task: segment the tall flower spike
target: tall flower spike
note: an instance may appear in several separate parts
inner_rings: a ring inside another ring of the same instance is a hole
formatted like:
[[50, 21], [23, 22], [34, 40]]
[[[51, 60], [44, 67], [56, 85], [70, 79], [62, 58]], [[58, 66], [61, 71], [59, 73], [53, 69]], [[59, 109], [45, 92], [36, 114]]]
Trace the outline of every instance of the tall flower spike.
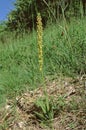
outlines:
[[38, 52], [39, 66], [39, 70], [42, 71], [43, 67], [43, 55], [42, 46], [43, 38], [42, 40], [43, 35], [43, 31], [42, 20], [40, 13], [38, 13], [37, 18], [37, 38], [38, 48]]

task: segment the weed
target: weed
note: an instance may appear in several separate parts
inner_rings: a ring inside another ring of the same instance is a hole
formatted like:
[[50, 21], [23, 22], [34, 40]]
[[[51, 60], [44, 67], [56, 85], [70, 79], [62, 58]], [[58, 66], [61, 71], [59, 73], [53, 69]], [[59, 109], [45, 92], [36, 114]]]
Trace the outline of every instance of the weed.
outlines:
[[50, 123], [48, 122], [52, 120], [54, 115], [53, 110], [53, 103], [52, 105], [51, 100], [50, 102], [47, 96], [42, 98], [41, 98], [36, 101], [36, 105], [39, 109], [40, 111], [39, 112], [35, 112], [35, 113], [38, 117], [41, 122], [45, 122]]
[[41, 97], [41, 98], [36, 101], [36, 105], [39, 109], [40, 107], [40, 112], [36, 111], [35, 112], [36, 116], [38, 117], [41, 122], [46, 123], [47, 121], [47, 123], [51, 120], [53, 119], [53, 112], [52, 105], [49, 100], [49, 98], [46, 91], [46, 86], [44, 82], [43, 67], [43, 58], [42, 43], [43, 45], [42, 41], [43, 35], [42, 37], [43, 33], [42, 22], [41, 16], [39, 13], [37, 16], [37, 35], [38, 49], [38, 56], [39, 64], [39, 68], [41, 75], [42, 80], [44, 89], [44, 98]]

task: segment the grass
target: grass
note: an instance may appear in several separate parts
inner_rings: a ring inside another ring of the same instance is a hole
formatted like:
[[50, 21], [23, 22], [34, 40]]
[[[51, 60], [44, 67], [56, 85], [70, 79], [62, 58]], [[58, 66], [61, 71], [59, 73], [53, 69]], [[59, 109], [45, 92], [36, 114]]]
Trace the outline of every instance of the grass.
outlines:
[[[60, 26], [57, 25], [59, 24], [55, 24], [47, 26], [44, 30], [43, 41], [43, 51], [44, 63], [43, 70], [45, 77], [49, 75], [57, 75], [76, 76], [76, 75], [86, 73], [86, 19], [81, 19], [83, 20], [74, 20], [70, 23], [66, 26], [68, 26], [68, 29], [65, 33], [65, 27], [64, 23], [61, 22]], [[42, 82], [41, 76], [40, 75], [38, 62], [37, 41], [37, 35], [35, 31], [31, 34], [29, 33], [24, 35], [23, 38], [13, 39], [12, 41], [12, 33], [10, 36], [9, 40], [4, 39], [5, 43], [3, 44], [1, 40], [0, 43], [0, 91], [0, 95], [2, 98], [0, 98], [0, 102], [3, 103], [2, 99], [5, 101], [6, 97], [12, 97], [21, 92], [27, 89], [34, 89], [38, 87]]]
[[[15, 114], [17, 110], [16, 111], [17, 104], [16, 97], [24, 92], [24, 91], [27, 92], [27, 90], [33, 90], [40, 86], [47, 87], [45, 83], [44, 83], [47, 76], [52, 77], [54, 80], [55, 76], [57, 79], [60, 76], [75, 77], [86, 73], [86, 23], [86, 19], [81, 19], [83, 20], [74, 20], [69, 23], [63, 22], [62, 21], [59, 25], [57, 24], [48, 25], [44, 30], [43, 33], [43, 60], [44, 58], [43, 64], [39, 65], [39, 61], [40, 55], [38, 58], [38, 51], [38, 47], [37, 43], [38, 43], [37, 35], [36, 31], [31, 32], [33, 33], [24, 34], [23, 37], [14, 38], [15, 33], [14, 35], [10, 34], [5, 35], [4, 40], [0, 40], [0, 106], [2, 107], [5, 103], [8, 100], [12, 99], [13, 101], [12, 119], [9, 122], [9, 115], [6, 115], [8, 119], [2, 123], [0, 127], [5, 129], [9, 128], [9, 124], [11, 124], [12, 120], [16, 120], [19, 116]], [[80, 108], [80, 109], [84, 110], [84, 106], [83, 100], [81, 105], [76, 102], [76, 98], [69, 103], [67, 108], [65, 101], [64, 96], [60, 95], [54, 103], [54, 99], [50, 101], [50, 97], [48, 97], [47, 93], [45, 93], [45, 97], [43, 98], [38, 99], [35, 104], [38, 109], [34, 112], [37, 118], [42, 125], [46, 124], [52, 128], [52, 124], [53, 118], [59, 116], [61, 112], [66, 110], [66, 113], [70, 112], [71, 113], [74, 109], [75, 111]], [[67, 124], [70, 129], [74, 129], [77, 125], [73, 123], [75, 122], [71, 122]], [[40, 72], [41, 69], [43, 73], [43, 78]], [[39, 69], [43, 65], [43, 68]], [[6, 111], [3, 115], [5, 116]], [[3, 36], [1, 33], [1, 37]], [[39, 43], [40, 45], [40, 41], [39, 39]], [[6, 37], [9, 36], [8, 38]]]

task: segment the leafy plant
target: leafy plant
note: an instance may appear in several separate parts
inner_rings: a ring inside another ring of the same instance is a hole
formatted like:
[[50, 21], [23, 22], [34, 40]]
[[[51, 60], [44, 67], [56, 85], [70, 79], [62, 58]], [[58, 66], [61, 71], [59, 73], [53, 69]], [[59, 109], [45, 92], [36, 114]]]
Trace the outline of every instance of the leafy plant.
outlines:
[[41, 97], [41, 98], [37, 100], [35, 104], [39, 110], [40, 111], [35, 111], [36, 116], [38, 117], [39, 121], [46, 123], [50, 122], [50, 120], [51, 122], [54, 116], [53, 107], [53, 106], [52, 102], [49, 100], [48, 96], [44, 96], [46, 97]]
[[52, 121], [55, 116], [59, 114], [60, 111], [64, 109], [66, 104], [65, 101], [64, 97], [63, 96], [59, 96], [55, 101], [54, 97], [50, 97], [46, 95], [47, 96], [43, 95], [45, 96], [43, 97], [38, 98], [36, 102], [35, 101], [36, 108], [37, 106], [37, 111], [35, 111], [35, 114], [37, 118], [39, 121], [44, 123], [48, 125], [50, 122], [52, 125]]

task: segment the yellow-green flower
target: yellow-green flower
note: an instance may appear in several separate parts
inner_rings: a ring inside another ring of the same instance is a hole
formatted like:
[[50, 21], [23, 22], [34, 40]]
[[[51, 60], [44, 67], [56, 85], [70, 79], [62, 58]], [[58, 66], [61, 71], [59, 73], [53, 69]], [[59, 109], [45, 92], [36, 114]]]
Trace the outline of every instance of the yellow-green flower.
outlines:
[[40, 13], [38, 13], [37, 18], [37, 39], [38, 47], [38, 51], [39, 65], [39, 70], [42, 71], [43, 67], [43, 55], [42, 46], [43, 38], [42, 40], [43, 35], [43, 31], [42, 20]]

